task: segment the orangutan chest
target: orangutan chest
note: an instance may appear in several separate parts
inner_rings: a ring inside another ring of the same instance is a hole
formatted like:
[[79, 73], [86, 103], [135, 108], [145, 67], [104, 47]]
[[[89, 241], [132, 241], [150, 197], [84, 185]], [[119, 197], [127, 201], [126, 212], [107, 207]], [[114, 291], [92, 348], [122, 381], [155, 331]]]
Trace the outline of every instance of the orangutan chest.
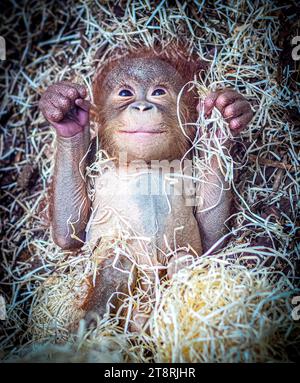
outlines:
[[160, 172], [152, 170], [133, 174], [117, 174], [113, 172], [107, 172], [95, 180], [95, 197], [93, 203], [93, 212], [88, 227], [88, 239], [92, 241], [102, 238], [127, 238], [148, 241], [160, 248], [174, 248], [187, 245], [194, 236], [199, 237], [198, 227], [193, 214], [193, 207], [191, 201], [186, 199], [185, 195], [176, 183], [169, 182], [168, 178]]

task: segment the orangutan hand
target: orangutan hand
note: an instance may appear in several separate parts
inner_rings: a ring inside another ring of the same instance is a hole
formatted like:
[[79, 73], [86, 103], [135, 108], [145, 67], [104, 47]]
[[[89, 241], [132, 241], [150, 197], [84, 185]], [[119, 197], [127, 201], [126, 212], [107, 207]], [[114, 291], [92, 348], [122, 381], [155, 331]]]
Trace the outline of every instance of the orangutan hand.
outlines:
[[89, 122], [89, 113], [90, 105], [89, 101], [83, 99], [87, 96], [87, 92], [84, 86], [67, 82], [60, 82], [50, 86], [42, 96], [40, 101], [39, 106], [44, 116], [55, 129], [58, 135], [64, 137], [71, 137], [80, 132], [82, 132]]
[[224, 118], [229, 124], [229, 126], [233, 134], [236, 135], [246, 128], [246, 127], [253, 117], [253, 113], [249, 102], [240, 94], [236, 91], [232, 89], [227, 88], [220, 91], [212, 92], [208, 94], [204, 101], [204, 112], [206, 117], [209, 117], [211, 113], [213, 108], [216, 107], [221, 113]]

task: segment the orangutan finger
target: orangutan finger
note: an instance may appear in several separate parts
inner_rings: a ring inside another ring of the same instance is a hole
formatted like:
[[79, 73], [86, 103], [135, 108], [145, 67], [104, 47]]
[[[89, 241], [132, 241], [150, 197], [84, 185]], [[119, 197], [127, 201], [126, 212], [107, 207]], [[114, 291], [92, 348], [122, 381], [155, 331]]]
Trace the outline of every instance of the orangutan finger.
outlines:
[[90, 102], [81, 98], [79, 98], [75, 100], [75, 104], [82, 109], [87, 112], [89, 111], [91, 106]]
[[231, 90], [225, 90], [219, 94], [215, 102], [215, 105], [219, 111], [223, 114], [225, 108], [229, 105], [233, 103], [237, 100], [242, 98], [242, 97], [238, 92]]
[[64, 115], [62, 111], [52, 105], [51, 102], [46, 103], [48, 104], [43, 104], [41, 101], [40, 105], [40, 109], [41, 109], [44, 116], [49, 122], [57, 122], [61, 121], [64, 117]]
[[57, 83], [57, 84], [52, 85], [50, 89], [49, 90], [54, 93], [58, 93], [65, 97], [69, 98], [70, 100], [74, 101], [76, 98], [81, 97], [78, 91], [75, 87], [61, 83]]
[[239, 117], [232, 119], [229, 124], [230, 129], [235, 130], [239, 130], [244, 129], [251, 120], [253, 116], [253, 115], [252, 111], [244, 114]]
[[204, 111], [206, 115], [209, 115], [213, 108], [214, 108], [216, 100], [217, 100], [219, 93], [220, 92], [212, 92], [208, 94], [204, 101]]
[[53, 93], [48, 93], [48, 95], [47, 96], [52, 105], [63, 112], [64, 114], [68, 112], [72, 106], [72, 103], [70, 99], [60, 94], [60, 93], [55, 92]]
[[237, 100], [231, 104], [225, 107], [223, 114], [224, 118], [229, 119], [231, 119], [239, 116], [246, 113], [251, 110], [250, 104], [245, 100], [239, 99]]
[[79, 93], [80, 97], [85, 98], [87, 95], [87, 91], [85, 86], [79, 84], [63, 81], [55, 85], [63, 84], [61, 85], [67, 86], [74, 89]]

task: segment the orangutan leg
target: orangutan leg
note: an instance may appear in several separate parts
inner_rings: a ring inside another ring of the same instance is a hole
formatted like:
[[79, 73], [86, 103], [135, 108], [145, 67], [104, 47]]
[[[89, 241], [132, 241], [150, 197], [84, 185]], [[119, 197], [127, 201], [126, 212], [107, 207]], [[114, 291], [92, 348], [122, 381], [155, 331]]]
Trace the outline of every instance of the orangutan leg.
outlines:
[[113, 255], [104, 260], [101, 264], [96, 276], [95, 285], [93, 286], [84, 306], [86, 313], [86, 319], [89, 323], [97, 314], [101, 319], [107, 312], [114, 314], [117, 312], [124, 300], [134, 288], [136, 281], [136, 269], [128, 258], [128, 257], [120, 255], [115, 262], [115, 255]]

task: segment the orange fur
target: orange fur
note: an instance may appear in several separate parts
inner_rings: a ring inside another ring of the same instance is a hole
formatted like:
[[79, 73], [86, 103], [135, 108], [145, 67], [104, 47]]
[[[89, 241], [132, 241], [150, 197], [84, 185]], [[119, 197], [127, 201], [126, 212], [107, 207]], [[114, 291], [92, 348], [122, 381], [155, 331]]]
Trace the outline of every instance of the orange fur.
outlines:
[[[95, 75], [93, 83], [93, 88], [94, 102], [95, 106], [91, 108], [91, 119], [99, 123], [101, 119], [101, 109], [103, 94], [102, 83], [107, 74], [119, 64], [120, 60], [140, 58], [158, 58], [168, 63], [176, 70], [186, 83], [192, 80], [196, 74], [203, 72], [207, 69], [207, 64], [199, 59], [199, 57], [194, 53], [189, 54], [187, 46], [177, 43], [169, 44], [167, 48], [158, 45], [154, 48], [140, 48], [136, 50], [127, 50], [125, 51], [120, 49], [115, 53], [113, 58], [107, 60], [107, 62], [99, 68]], [[189, 111], [190, 119], [194, 119], [196, 115], [196, 109], [197, 101], [194, 94], [191, 92], [185, 95], [185, 103], [189, 105]]]

